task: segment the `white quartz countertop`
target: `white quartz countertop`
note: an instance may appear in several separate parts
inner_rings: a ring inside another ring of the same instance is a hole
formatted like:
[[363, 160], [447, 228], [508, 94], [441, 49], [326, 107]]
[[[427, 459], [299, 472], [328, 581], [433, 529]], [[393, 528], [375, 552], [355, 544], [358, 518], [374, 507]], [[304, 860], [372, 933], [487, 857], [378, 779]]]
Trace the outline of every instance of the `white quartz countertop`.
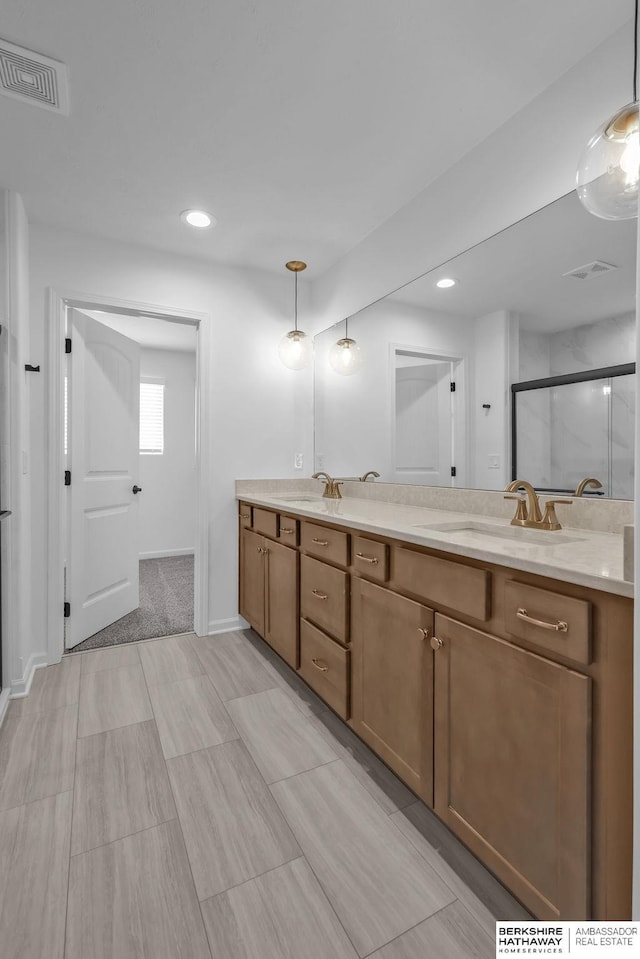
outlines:
[[397, 504], [350, 496], [339, 500], [328, 499], [304, 492], [262, 492], [238, 493], [238, 500], [285, 513], [384, 536], [458, 555], [624, 596], [633, 597], [633, 583], [623, 579], [623, 535], [566, 527], [559, 531], [532, 530], [511, 526], [509, 521], [498, 517]]

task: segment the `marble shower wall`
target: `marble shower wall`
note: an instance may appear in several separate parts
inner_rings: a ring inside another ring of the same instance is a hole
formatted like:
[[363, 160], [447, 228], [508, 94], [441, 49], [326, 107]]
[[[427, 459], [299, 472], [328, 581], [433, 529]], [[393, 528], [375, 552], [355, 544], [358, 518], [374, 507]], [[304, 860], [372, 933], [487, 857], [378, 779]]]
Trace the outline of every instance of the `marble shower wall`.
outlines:
[[[605, 381], [576, 384], [518, 394], [517, 470], [519, 475], [530, 479], [538, 486], [563, 489], [575, 488], [580, 479], [590, 475], [599, 478], [609, 496], [626, 499], [633, 497], [635, 376], [624, 376]], [[524, 381], [633, 362], [635, 357], [635, 315], [627, 314], [572, 329], [549, 334], [520, 330], [519, 379]]]

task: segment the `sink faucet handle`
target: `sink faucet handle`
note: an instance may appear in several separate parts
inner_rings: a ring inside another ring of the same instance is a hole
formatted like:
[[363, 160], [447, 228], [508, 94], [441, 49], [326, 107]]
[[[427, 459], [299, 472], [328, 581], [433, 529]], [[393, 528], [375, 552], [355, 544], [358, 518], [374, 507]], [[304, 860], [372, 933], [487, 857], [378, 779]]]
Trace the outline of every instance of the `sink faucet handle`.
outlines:
[[510, 525], [525, 525], [528, 519], [527, 501], [525, 495], [515, 495], [504, 496], [504, 500], [513, 500], [517, 501], [516, 511]]
[[558, 530], [562, 528], [555, 511], [555, 507], [557, 504], [564, 505], [572, 505], [574, 501], [565, 499], [550, 499], [544, 504], [545, 510], [541, 525], [541, 528], [549, 530]]

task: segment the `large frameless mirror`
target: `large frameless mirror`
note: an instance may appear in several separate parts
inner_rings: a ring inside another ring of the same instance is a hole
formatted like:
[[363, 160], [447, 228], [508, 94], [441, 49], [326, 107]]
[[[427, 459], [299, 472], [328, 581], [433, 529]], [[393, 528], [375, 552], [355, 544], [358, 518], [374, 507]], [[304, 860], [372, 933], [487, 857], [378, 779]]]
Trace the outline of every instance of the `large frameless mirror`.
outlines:
[[[327, 361], [332, 344], [343, 335], [344, 322], [315, 336], [315, 469], [354, 478], [374, 469], [385, 482], [501, 490], [512, 479], [512, 429], [511, 386], [552, 377], [580, 376], [591, 371], [635, 362], [636, 221], [604, 221], [588, 214], [572, 192], [350, 317], [349, 332], [362, 350], [363, 366], [354, 376], [338, 376]], [[624, 381], [599, 384], [600, 407], [593, 406], [587, 385], [576, 388], [568, 402], [573, 413], [562, 416], [562, 384], [552, 388], [547, 403], [539, 394], [526, 414], [518, 398], [517, 476], [545, 489], [574, 490], [582, 478], [598, 477], [602, 487], [587, 486], [584, 494], [632, 498], [634, 373]], [[595, 425], [583, 437], [580, 457], [567, 439], [572, 416]], [[456, 281], [446, 289], [436, 284], [447, 277]]]

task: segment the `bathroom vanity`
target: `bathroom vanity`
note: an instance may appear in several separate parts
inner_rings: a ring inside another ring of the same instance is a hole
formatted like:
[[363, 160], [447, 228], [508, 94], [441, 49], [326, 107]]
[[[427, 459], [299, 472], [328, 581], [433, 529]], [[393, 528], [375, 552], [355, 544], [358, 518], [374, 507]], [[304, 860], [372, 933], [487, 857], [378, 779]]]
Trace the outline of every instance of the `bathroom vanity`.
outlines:
[[333, 502], [313, 493], [240, 490], [240, 612], [256, 631], [436, 814], [538, 919], [629, 919], [631, 912], [632, 748], [632, 584], [622, 580], [622, 536], [575, 528], [552, 532], [515, 529], [506, 519], [348, 497]]

